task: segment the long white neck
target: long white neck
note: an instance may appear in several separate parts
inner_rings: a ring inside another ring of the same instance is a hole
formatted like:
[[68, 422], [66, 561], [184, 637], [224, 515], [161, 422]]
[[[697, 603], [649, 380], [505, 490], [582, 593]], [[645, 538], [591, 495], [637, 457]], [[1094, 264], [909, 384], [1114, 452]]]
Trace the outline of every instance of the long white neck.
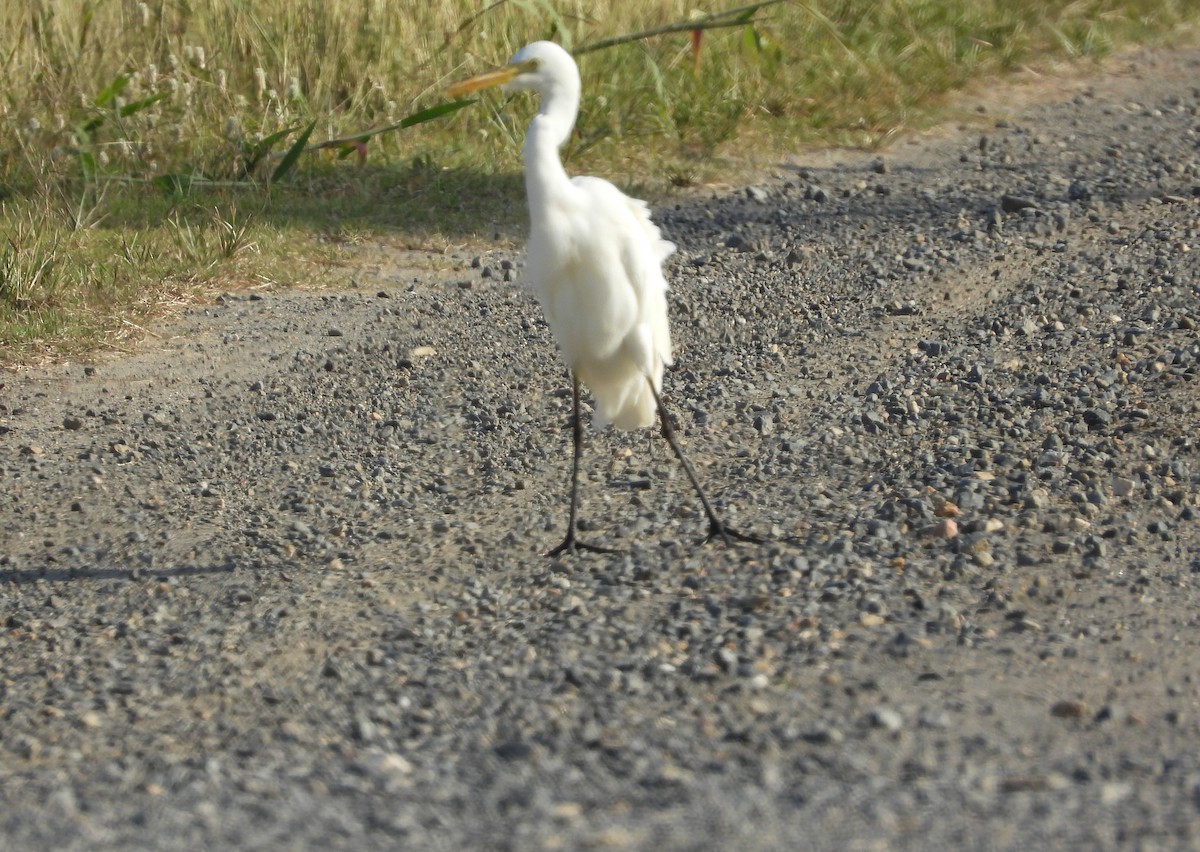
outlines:
[[528, 128], [523, 149], [528, 206], [534, 225], [553, 208], [555, 199], [571, 192], [570, 182], [559, 157], [559, 148], [568, 140], [578, 112], [579, 102], [579, 85], [577, 79], [557, 82], [552, 88], [542, 91], [539, 111]]

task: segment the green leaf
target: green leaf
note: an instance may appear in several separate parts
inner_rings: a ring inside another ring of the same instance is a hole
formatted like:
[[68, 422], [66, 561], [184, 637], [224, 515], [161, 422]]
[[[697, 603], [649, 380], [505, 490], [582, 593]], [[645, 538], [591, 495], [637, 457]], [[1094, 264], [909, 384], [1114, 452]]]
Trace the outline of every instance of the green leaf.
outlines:
[[90, 137], [93, 131], [104, 123], [105, 117], [101, 114], [92, 117], [77, 128], [77, 132], [83, 137]]
[[749, 25], [744, 28], [742, 36], [741, 45], [744, 52], [755, 55], [760, 55], [762, 50], [761, 42], [756, 29], [753, 25]]
[[[732, 22], [741, 23], [747, 23], [753, 20], [754, 17], [761, 5], [770, 5], [768, 4], [761, 4], [748, 7], [732, 18]], [[726, 14], [733, 14], [731, 12]]]
[[416, 112], [393, 124], [326, 141], [314, 146], [317, 149], [338, 148], [343, 157], [355, 149], [353, 145], [367, 142], [371, 138], [389, 131], [404, 129], [439, 118], [457, 111], [476, 102], [474, 99], [468, 99], [442, 103], [430, 108]]
[[97, 170], [96, 157], [90, 152], [86, 151], [79, 154], [79, 158], [82, 172], [87, 179], [92, 179], [95, 175]]
[[130, 79], [128, 75], [122, 74], [118, 74], [97, 96], [95, 102], [95, 106], [100, 107], [105, 107], [115, 99], [126, 87]]
[[242, 174], [248, 175], [258, 163], [271, 149], [276, 142], [289, 135], [296, 130], [298, 126], [293, 126], [276, 132], [267, 136], [252, 145], [245, 146], [244, 150], [245, 156], [245, 161]]
[[255, 144], [254, 149], [264, 152], [269, 151], [272, 146], [278, 141], [294, 132], [300, 125], [289, 127], [271, 134], [261, 140]]
[[454, 112], [474, 102], [473, 100], [467, 100], [443, 103], [407, 116], [395, 125], [383, 129], [385, 130], [396, 129], [403, 129], [433, 120]]
[[120, 108], [119, 113], [123, 118], [136, 113], [167, 97], [169, 94], [164, 92], [129, 103]]
[[317, 121], [313, 120], [299, 135], [272, 174], [270, 181], [273, 183], [283, 178], [294, 165], [304, 150], [310, 136], [315, 128]]

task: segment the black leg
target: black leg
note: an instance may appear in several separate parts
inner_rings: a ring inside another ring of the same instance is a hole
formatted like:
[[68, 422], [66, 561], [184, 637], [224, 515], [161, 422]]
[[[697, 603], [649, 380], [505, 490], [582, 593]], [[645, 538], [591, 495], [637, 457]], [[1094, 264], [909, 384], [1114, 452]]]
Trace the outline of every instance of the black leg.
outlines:
[[670, 417], [662, 398], [651, 382], [647, 379], [656, 402], [661, 424], [661, 433], [682, 465], [687, 476], [697, 493], [708, 519], [709, 525], [708, 533], [705, 539], [705, 544], [718, 536], [729, 546], [735, 540], [753, 543], [764, 543], [764, 539], [758, 536], [739, 532], [725, 524], [714, 511], [705, 493], [691, 464], [682, 451], [676, 440]]
[[578, 550], [607, 553], [614, 553], [618, 551], [578, 541], [576, 537], [576, 522], [578, 502], [578, 475], [583, 449], [583, 426], [580, 409], [580, 382], [573, 370], [571, 374], [573, 397], [573, 456], [571, 480], [568, 530], [563, 541], [546, 553], [547, 557], [553, 557], [565, 552], [574, 552]]

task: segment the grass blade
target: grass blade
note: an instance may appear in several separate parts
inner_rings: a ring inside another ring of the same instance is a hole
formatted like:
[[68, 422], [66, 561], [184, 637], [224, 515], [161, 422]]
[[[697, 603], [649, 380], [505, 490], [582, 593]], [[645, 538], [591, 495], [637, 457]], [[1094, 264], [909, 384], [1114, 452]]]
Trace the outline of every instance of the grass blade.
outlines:
[[317, 123], [314, 119], [301, 133], [292, 145], [272, 174], [271, 179], [272, 184], [283, 178], [291, 169], [305, 149], [309, 138]]

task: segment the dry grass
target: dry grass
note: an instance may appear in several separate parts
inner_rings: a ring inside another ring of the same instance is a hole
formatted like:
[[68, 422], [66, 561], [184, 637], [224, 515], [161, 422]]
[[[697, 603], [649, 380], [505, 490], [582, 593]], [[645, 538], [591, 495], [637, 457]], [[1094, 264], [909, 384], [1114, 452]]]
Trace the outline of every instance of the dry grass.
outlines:
[[[695, 4], [678, 0], [645, 3], [509, 0], [481, 5], [452, 0], [400, 5], [384, 0], [196, 0], [187, 3], [116, 0], [34, 0], [0, 6], [0, 144], [0, 277], [0, 360], [19, 360], [42, 347], [86, 348], [197, 285], [283, 277], [298, 254], [320, 262], [325, 252], [311, 236], [402, 230], [410, 243], [469, 235], [490, 221], [520, 219], [519, 139], [532, 102], [487, 97], [478, 105], [401, 130], [362, 135], [439, 104], [447, 82], [505, 59], [527, 40], [551, 37], [578, 51], [604, 38], [688, 20]], [[586, 97], [579, 127], [566, 155], [576, 169], [604, 173], [651, 188], [712, 178], [739, 137], [784, 150], [810, 142], [872, 146], [930, 118], [944, 95], [972, 79], [1003, 73], [1036, 56], [1098, 57], [1125, 43], [1163, 37], [1200, 16], [1200, 0], [797, 0], [767, 4], [739, 26], [704, 31], [698, 55], [689, 32], [663, 34], [580, 55]], [[347, 136], [358, 142], [301, 154], [303, 132], [309, 145]]]

